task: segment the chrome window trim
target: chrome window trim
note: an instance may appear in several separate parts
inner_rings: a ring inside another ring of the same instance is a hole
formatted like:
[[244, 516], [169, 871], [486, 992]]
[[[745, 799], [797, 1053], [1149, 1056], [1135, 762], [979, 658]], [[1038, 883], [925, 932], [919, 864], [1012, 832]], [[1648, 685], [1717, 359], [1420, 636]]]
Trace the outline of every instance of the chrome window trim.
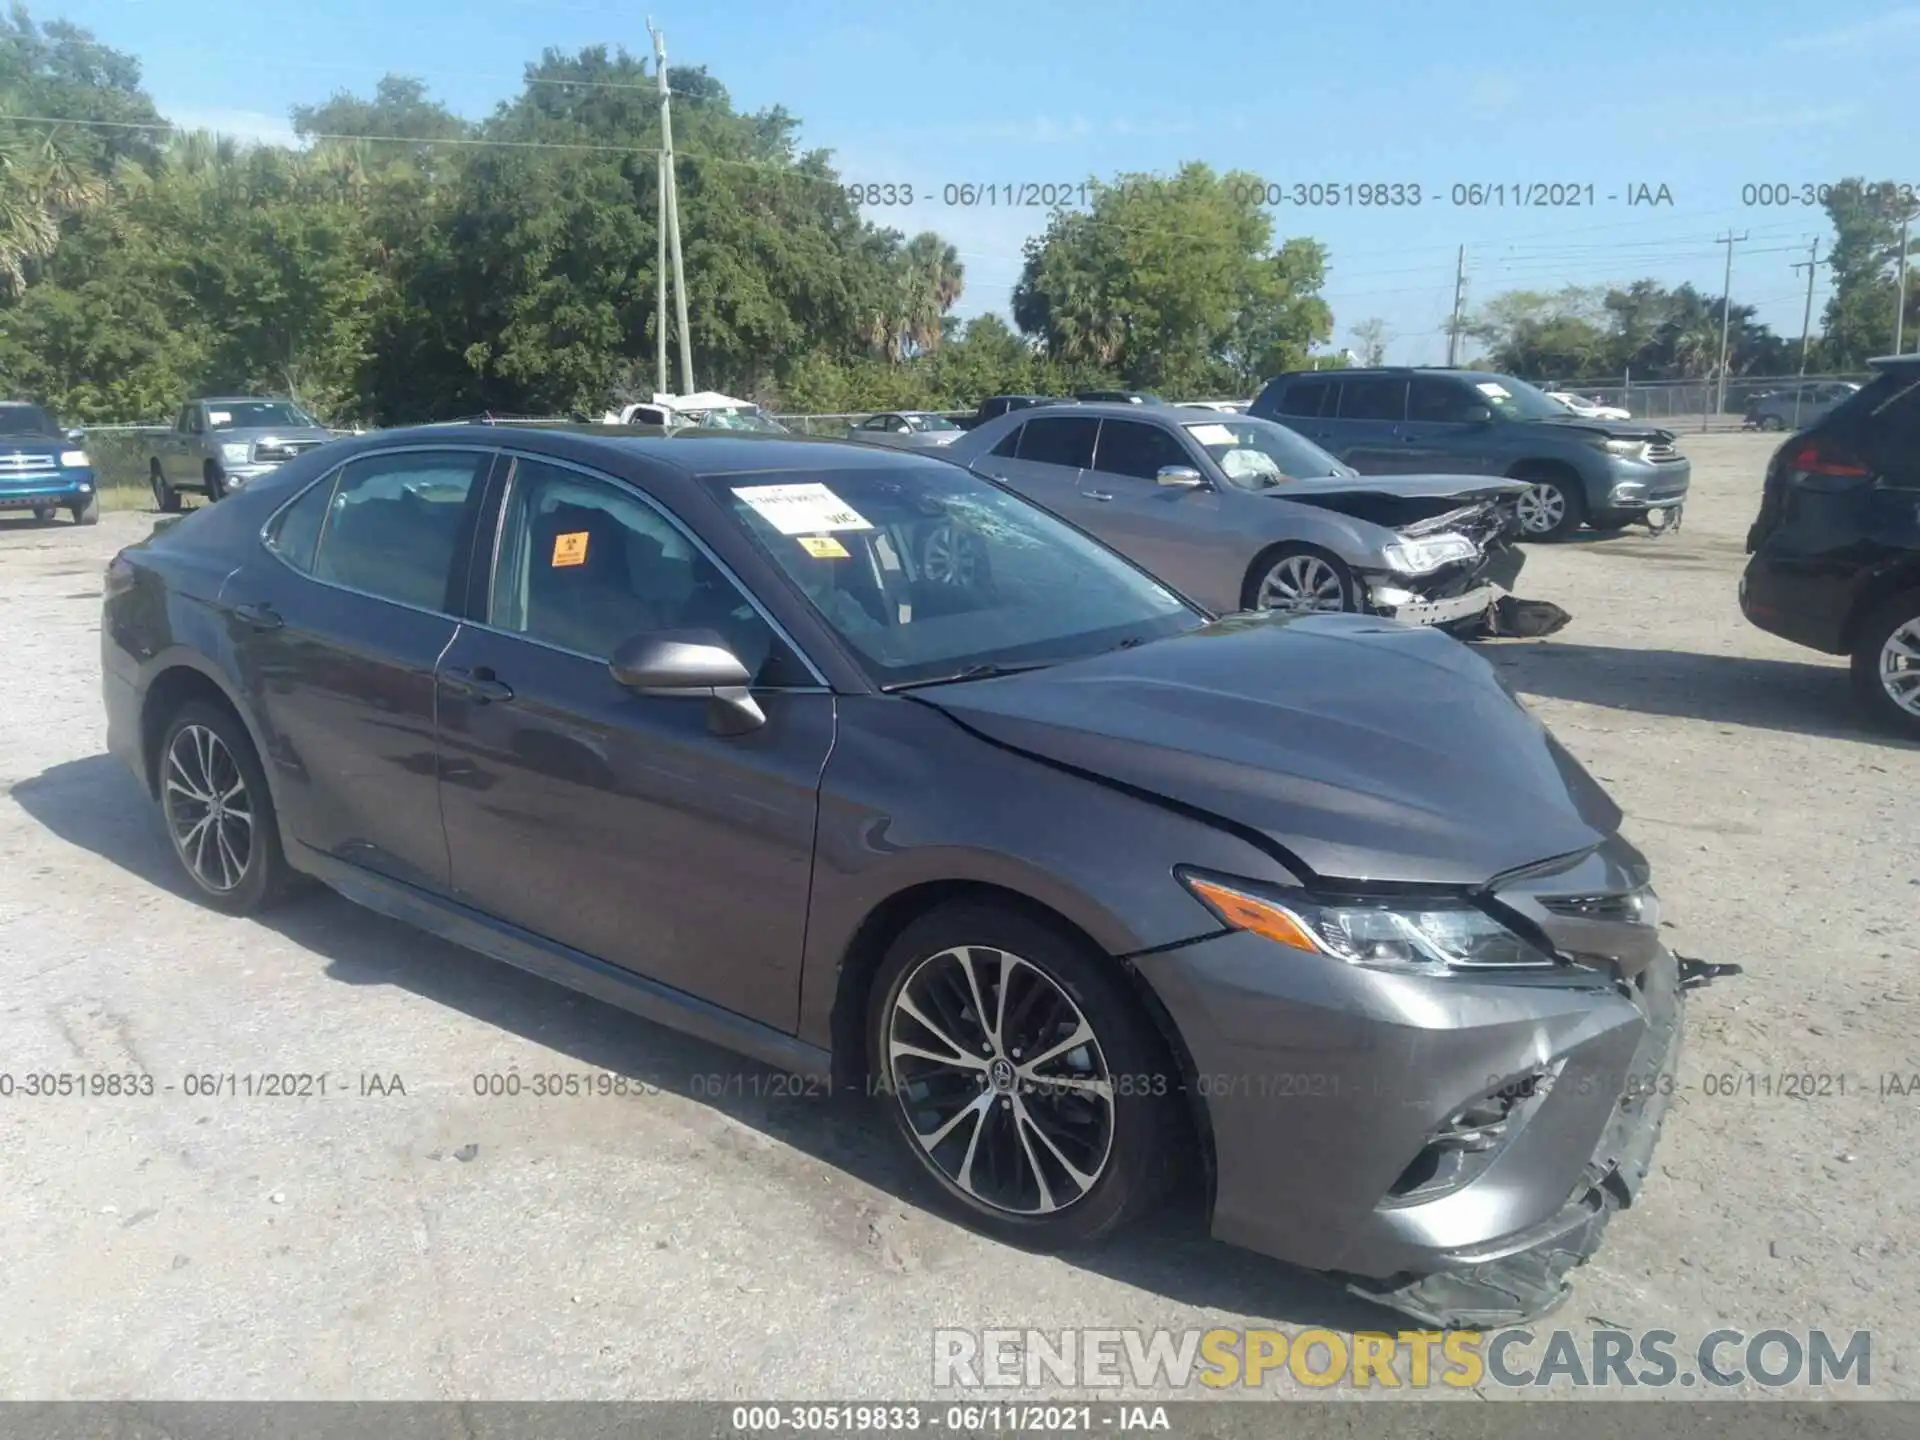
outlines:
[[[497, 448], [480, 445], [479, 444], [417, 444], [370, 450], [342, 460], [311, 483], [301, 488], [273, 511], [263, 523], [257, 535], [262, 548], [289, 571], [312, 583], [343, 593], [373, 600], [415, 613], [451, 621], [457, 625], [469, 622], [442, 609], [430, 609], [327, 579], [293, 565], [272, 543], [269, 533], [287, 511], [321, 484], [335, 484], [345, 468], [362, 460], [414, 453], [440, 453], [455, 452], [497, 456], [501, 453]], [[331, 517], [331, 507], [316, 539], [314, 552], [316, 560]], [[476, 483], [484, 488], [491, 470], [491, 462], [487, 471], [476, 477]]]
[[499, 451], [512, 463], [502, 486], [486, 579], [487, 620], [463, 619], [462, 624], [605, 666], [610, 657], [587, 654], [523, 632], [505, 629], [491, 623], [493, 588], [508, 509], [515, 491], [521, 459], [574, 472], [588, 480], [612, 486], [617, 492], [631, 497], [657, 515], [699, 551], [746, 600], [772, 631], [811, 673], [817, 683], [812, 686], [753, 686], [760, 693], [834, 693], [821, 668], [771, 613], [750, 587], [694, 532], [658, 500], [627, 481], [580, 463], [535, 452], [504, 448]]

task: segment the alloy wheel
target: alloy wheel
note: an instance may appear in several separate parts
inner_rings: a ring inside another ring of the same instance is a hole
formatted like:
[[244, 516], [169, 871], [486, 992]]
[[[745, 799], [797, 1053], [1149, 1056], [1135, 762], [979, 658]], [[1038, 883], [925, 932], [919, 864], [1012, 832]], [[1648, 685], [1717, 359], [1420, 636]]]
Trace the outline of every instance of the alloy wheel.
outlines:
[[1567, 499], [1558, 486], [1549, 482], [1538, 482], [1531, 485], [1517, 497], [1516, 509], [1523, 528], [1528, 534], [1547, 534], [1564, 523], [1567, 510]]
[[165, 812], [174, 846], [198, 884], [217, 895], [233, 891], [245, 877], [253, 854], [253, 809], [242, 772], [225, 742], [210, 728], [193, 723], [179, 728], [168, 749], [164, 774]]
[[1260, 583], [1256, 595], [1256, 608], [1296, 613], [1339, 612], [1348, 608], [1346, 586], [1339, 574], [1326, 559], [1312, 554], [1294, 554], [1282, 559], [1270, 569]]
[[1084, 1199], [1106, 1170], [1115, 1132], [1114, 1084], [1094, 1030], [1074, 1000], [1041, 969], [1005, 949], [959, 945], [919, 961], [901, 983], [886, 1018], [886, 1066], [890, 1089], [927, 1159], [950, 1184], [981, 1205], [1006, 1213], [1031, 1216], [1053, 1215]]
[[1881, 685], [1896, 707], [1916, 718], [1920, 718], [1920, 615], [1894, 628], [1883, 643], [1879, 658], [1878, 674]]
[[981, 547], [978, 538], [966, 529], [950, 524], [943, 524], [934, 528], [925, 541], [922, 553], [922, 570], [927, 580], [940, 584], [970, 587], [978, 582], [981, 556]]

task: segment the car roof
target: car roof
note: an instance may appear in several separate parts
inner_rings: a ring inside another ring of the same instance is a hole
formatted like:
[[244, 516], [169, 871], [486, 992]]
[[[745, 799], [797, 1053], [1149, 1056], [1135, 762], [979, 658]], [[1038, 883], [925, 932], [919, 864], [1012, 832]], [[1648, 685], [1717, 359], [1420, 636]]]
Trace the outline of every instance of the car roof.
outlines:
[[657, 427], [614, 427], [589, 423], [505, 426], [456, 423], [379, 431], [365, 438], [393, 445], [425, 440], [435, 443], [475, 443], [497, 448], [547, 449], [576, 458], [597, 452], [610, 462], [638, 457], [695, 476], [838, 469], [897, 469], [903, 465], [938, 465], [946, 462], [898, 448], [876, 447], [838, 438], [755, 434], [749, 432], [689, 429], [670, 434]]
[[1920, 365], [1920, 351], [1877, 357], [1869, 360], [1867, 364], [1876, 372], [1899, 366]]

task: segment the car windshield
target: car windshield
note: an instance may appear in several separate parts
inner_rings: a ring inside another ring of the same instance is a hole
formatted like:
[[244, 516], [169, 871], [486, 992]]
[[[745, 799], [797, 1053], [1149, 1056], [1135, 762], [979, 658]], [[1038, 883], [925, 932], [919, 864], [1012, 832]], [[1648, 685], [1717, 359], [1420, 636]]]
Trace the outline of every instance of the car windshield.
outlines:
[[290, 402], [235, 400], [205, 403], [209, 426], [215, 430], [285, 427], [320, 428], [318, 421]]
[[715, 496], [862, 661], [877, 684], [888, 687], [948, 679], [986, 667], [1025, 667], [1068, 660], [1198, 627], [1206, 617], [1156, 581], [1040, 508], [957, 467], [927, 461], [923, 466], [708, 478]]
[[1187, 434], [1205, 450], [1231, 481], [1247, 489], [1263, 490], [1295, 480], [1347, 474], [1336, 457], [1285, 427], [1266, 420], [1250, 418], [1224, 419], [1186, 424]]
[[53, 416], [41, 406], [27, 404], [0, 404], [0, 434], [56, 436], [60, 434]]
[[950, 431], [959, 430], [958, 426], [943, 416], [934, 414], [910, 414], [903, 417], [912, 429], [919, 431]]
[[1572, 412], [1571, 408], [1530, 384], [1508, 376], [1477, 375], [1467, 377], [1498, 417], [1513, 420], [1541, 420], [1564, 419]]

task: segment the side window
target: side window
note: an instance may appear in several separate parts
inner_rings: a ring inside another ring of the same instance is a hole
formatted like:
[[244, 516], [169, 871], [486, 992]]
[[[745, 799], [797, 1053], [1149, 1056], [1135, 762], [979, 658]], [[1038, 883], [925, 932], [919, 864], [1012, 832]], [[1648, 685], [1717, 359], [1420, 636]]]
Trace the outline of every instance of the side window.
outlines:
[[489, 611], [491, 625], [598, 659], [609, 659], [622, 642], [642, 632], [670, 629], [714, 630], [756, 677], [770, 681], [777, 646], [774, 631], [746, 597], [683, 532], [656, 509], [617, 485], [524, 457], [517, 461], [507, 498]]
[[1019, 447], [1023, 426], [1015, 425], [993, 448], [989, 454], [1005, 458], [1015, 458]]
[[1916, 378], [1875, 409], [1866, 422], [1867, 447], [1874, 469], [1899, 488], [1920, 488], [1920, 378]]
[[460, 451], [423, 451], [371, 456], [346, 465], [335, 484], [311, 572], [317, 578], [425, 610], [449, 611], [446, 595], [461, 536], [468, 497], [491, 463], [492, 452]]
[[887, 429], [888, 417], [876, 415], [861, 423], [860, 429], [871, 431], [879, 431]]
[[1090, 467], [1099, 423], [1098, 419], [1057, 417], [1031, 420], [1024, 426], [1018, 458], [1024, 461], [1082, 468]]
[[1275, 409], [1280, 414], [1302, 417], [1318, 417], [1328, 408], [1325, 403], [1332, 386], [1328, 381], [1306, 380], [1289, 383], [1279, 396]]
[[1411, 380], [1407, 418], [1415, 421], [1453, 423], [1464, 423], [1468, 412], [1476, 407], [1485, 408], [1485, 398], [1458, 382], [1437, 377], [1419, 376]]
[[1154, 425], [1130, 421], [1106, 420], [1101, 423], [1094, 469], [1153, 481], [1162, 466], [1195, 466], [1196, 462], [1174, 435]]
[[317, 545], [332, 502], [338, 472], [334, 472], [310, 487], [280, 513], [270, 525], [266, 537], [268, 545], [283, 559], [302, 572], [311, 572]]
[[183, 413], [186, 421], [186, 429], [193, 434], [204, 434], [206, 426], [204, 413], [201, 407], [197, 405], [189, 405]]
[[192, 411], [192, 405], [184, 405], [178, 414], [174, 428], [181, 433], [188, 433], [190, 429], [190, 418]]
[[1397, 422], [1405, 418], [1407, 381], [1397, 377], [1369, 377], [1343, 380], [1340, 387], [1339, 418]]

